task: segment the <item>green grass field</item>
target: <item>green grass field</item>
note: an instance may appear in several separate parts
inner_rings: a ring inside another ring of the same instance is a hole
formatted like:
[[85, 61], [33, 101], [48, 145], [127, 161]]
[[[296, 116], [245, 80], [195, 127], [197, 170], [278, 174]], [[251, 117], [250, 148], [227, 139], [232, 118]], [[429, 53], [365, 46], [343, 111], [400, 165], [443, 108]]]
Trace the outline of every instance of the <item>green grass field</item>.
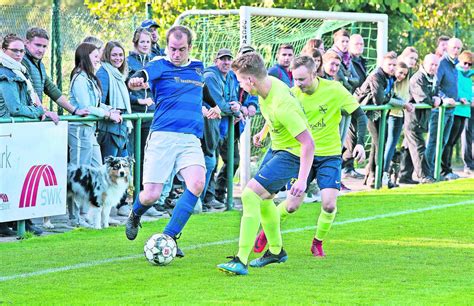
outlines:
[[326, 259], [315, 259], [309, 251], [320, 206], [316, 204], [306, 204], [282, 226], [284, 246], [290, 257], [286, 263], [250, 270], [248, 276], [231, 277], [220, 272], [214, 267], [236, 252], [240, 218], [240, 212], [236, 211], [217, 214], [193, 215], [179, 242], [186, 254], [186, 258], [174, 260], [168, 267], [151, 266], [142, 255], [144, 242], [154, 233], [162, 230], [166, 220], [153, 223], [145, 223], [136, 240], [131, 242], [125, 238], [123, 226], [100, 231], [78, 230], [63, 234], [34, 238], [19, 242], [0, 244], [0, 304], [61, 304], [65, 305], [80, 304], [116, 305], [121, 304], [306, 304], [444, 304], [457, 305], [474, 303], [474, 179], [456, 181], [401, 189], [367, 192], [347, 195], [339, 198], [337, 219], [325, 244]]

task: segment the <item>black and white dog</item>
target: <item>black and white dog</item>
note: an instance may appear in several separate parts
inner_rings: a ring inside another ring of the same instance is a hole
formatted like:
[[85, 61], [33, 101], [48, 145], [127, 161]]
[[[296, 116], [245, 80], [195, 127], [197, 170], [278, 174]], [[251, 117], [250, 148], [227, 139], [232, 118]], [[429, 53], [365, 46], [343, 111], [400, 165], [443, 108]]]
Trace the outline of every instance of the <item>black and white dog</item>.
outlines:
[[105, 163], [102, 167], [94, 168], [88, 166], [68, 167], [68, 203], [70, 203], [70, 218], [75, 224], [79, 224], [80, 212], [81, 206], [89, 203], [89, 207], [86, 220], [96, 229], [105, 228], [109, 227], [109, 216], [112, 207], [117, 205], [128, 189], [131, 176], [131, 166], [134, 161], [131, 157], [114, 157], [110, 156], [105, 159]]

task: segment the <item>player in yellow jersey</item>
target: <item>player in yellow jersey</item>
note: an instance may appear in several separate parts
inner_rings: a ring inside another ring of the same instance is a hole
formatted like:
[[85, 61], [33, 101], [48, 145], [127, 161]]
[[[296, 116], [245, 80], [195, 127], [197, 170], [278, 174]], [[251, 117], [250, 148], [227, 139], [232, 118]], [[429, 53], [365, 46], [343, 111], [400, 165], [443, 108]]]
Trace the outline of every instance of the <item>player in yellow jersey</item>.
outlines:
[[[311, 249], [314, 256], [321, 257], [325, 256], [322, 246], [323, 241], [330, 229], [337, 211], [336, 202], [341, 180], [341, 142], [339, 130], [339, 124], [341, 120], [341, 111], [351, 115], [357, 120], [358, 131], [357, 144], [353, 152], [355, 158], [359, 163], [365, 159], [365, 153], [363, 145], [367, 129], [367, 117], [354, 97], [338, 82], [319, 78], [316, 74], [314, 60], [306, 55], [294, 59], [291, 66], [295, 82], [295, 86], [291, 90], [301, 103], [307, 118], [316, 147], [312, 170], [309, 176], [309, 183], [316, 177], [321, 193], [322, 209], [318, 220], [316, 233]], [[282, 223], [287, 216], [297, 210], [302, 202], [302, 198], [288, 198], [277, 207], [280, 214]], [[261, 252], [266, 246], [266, 237], [263, 230], [255, 241], [254, 252]], [[255, 141], [260, 142], [258, 134]]]
[[301, 104], [290, 91], [286, 84], [276, 78], [267, 75], [263, 59], [259, 54], [252, 52], [241, 55], [233, 62], [232, 67], [242, 88], [250, 94], [259, 96], [259, 104], [261, 112], [269, 127], [269, 132], [272, 142], [272, 154], [266, 163], [262, 165], [255, 177], [249, 181], [242, 193], [243, 214], [241, 220], [239, 247], [238, 253], [231, 261], [218, 265], [219, 269], [224, 272], [236, 275], [243, 275], [248, 274], [247, 264], [260, 223], [267, 234], [269, 248], [263, 256], [250, 262], [250, 267], [261, 267], [274, 263], [281, 263], [286, 261], [288, 257], [282, 246], [282, 240], [280, 230], [280, 217], [272, 198], [290, 179], [296, 179], [289, 192], [292, 198], [303, 200], [314, 155], [314, 145]]

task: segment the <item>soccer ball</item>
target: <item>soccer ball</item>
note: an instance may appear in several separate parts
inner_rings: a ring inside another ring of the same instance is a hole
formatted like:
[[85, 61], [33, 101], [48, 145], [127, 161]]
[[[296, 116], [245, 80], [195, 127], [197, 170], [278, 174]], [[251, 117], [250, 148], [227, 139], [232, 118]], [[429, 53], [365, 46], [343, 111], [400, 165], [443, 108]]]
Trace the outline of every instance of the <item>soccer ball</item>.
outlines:
[[147, 260], [154, 265], [158, 265], [162, 266], [167, 265], [173, 260], [176, 255], [177, 250], [177, 246], [175, 242], [169, 235], [159, 233], [155, 234], [149, 238], [144, 247], [144, 254]]

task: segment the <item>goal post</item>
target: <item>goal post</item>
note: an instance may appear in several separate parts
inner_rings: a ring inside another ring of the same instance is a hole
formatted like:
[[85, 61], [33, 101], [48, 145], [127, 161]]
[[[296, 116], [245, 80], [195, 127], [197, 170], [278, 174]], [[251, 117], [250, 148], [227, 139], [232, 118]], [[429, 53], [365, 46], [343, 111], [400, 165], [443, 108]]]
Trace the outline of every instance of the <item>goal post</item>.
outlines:
[[[212, 65], [216, 52], [221, 48], [227, 48], [236, 53], [242, 44], [252, 45], [263, 57], [268, 67], [272, 66], [275, 62], [275, 56], [279, 46], [285, 43], [292, 44], [295, 50], [295, 54], [299, 54], [307, 40], [311, 38], [321, 38], [328, 49], [332, 44], [332, 34], [340, 28], [346, 28], [352, 34], [357, 33], [362, 35], [365, 43], [365, 50], [363, 55], [368, 61], [368, 69], [373, 70], [387, 52], [388, 36], [388, 16], [384, 14], [321, 11], [272, 8], [266, 8], [243, 6], [239, 9], [223, 10], [190, 10], [183, 13], [176, 19], [175, 24], [185, 25], [191, 28], [197, 35], [194, 41], [192, 55], [202, 60], [205, 65]], [[259, 160], [265, 152], [261, 149], [251, 147], [251, 135], [256, 133], [263, 125], [263, 118], [256, 115], [252, 121], [248, 120], [246, 127], [240, 138], [240, 183], [243, 187], [251, 178], [251, 168], [256, 168]]]

